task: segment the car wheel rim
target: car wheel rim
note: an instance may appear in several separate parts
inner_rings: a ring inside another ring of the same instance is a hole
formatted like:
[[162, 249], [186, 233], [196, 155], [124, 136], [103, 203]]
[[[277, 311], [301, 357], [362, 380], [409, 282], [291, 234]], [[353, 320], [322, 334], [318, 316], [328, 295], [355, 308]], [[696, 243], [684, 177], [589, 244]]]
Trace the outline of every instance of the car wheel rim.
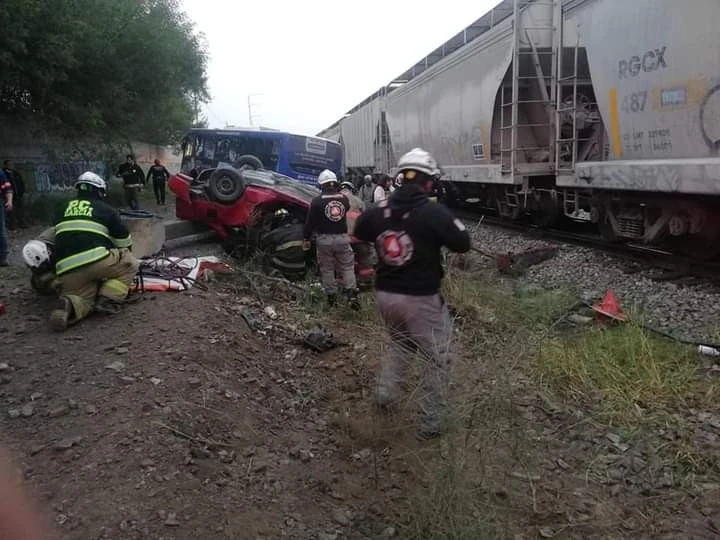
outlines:
[[226, 195], [232, 193], [234, 187], [234, 183], [230, 177], [225, 176], [218, 179], [217, 186], [219, 192]]

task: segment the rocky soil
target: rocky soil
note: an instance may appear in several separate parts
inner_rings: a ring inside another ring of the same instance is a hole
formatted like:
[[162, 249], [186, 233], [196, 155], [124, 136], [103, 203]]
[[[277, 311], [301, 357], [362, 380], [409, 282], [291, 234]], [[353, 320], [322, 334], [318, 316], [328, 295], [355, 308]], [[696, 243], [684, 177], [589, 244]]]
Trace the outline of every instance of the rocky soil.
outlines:
[[[461, 421], [456, 434], [443, 440], [420, 443], [414, 437], [416, 424], [412, 405], [392, 419], [376, 415], [369, 398], [383, 339], [368, 295], [359, 314], [343, 309], [330, 314], [308, 304], [304, 293], [242, 271], [189, 292], [148, 295], [116, 316], [90, 319], [60, 335], [50, 333], [45, 323], [52, 303], [34, 295], [16, 257], [11, 269], [0, 269], [0, 301], [8, 306], [0, 319], [0, 429], [2, 444], [12, 451], [18, 471], [35, 493], [62, 539], [202, 539], [481, 538], [720, 538], [720, 480], [712, 457], [720, 452], [720, 422], [717, 410], [682, 410], [687, 433], [670, 426], [643, 437], [595, 421], [586, 409], [561, 403], [526, 374], [523, 329], [509, 328], [496, 319], [466, 321], [459, 327], [458, 357], [453, 374], [453, 400]], [[650, 312], [680, 328], [712, 327], [710, 290], [675, 288], [622, 274], [622, 263], [578, 248], [563, 246], [556, 258], [532, 268], [519, 282], [555, 286], [571, 280], [579, 290], [600, 294], [612, 286], [624, 304], [644, 299]], [[342, 346], [321, 355], [309, 350], [298, 340], [316, 320], [332, 329]], [[482, 248], [505, 253], [537, 245], [531, 240], [486, 227], [480, 234]], [[668, 453], [677, 441], [688, 441], [684, 471]], [[36, 231], [31, 229], [13, 236], [14, 253]], [[272, 319], [264, 309], [271, 304], [279, 316]], [[256, 323], [251, 330], [243, 313]]]
[[613, 291], [626, 312], [637, 311], [646, 324], [684, 338], [715, 343], [720, 342], [720, 286], [706, 281], [658, 281], [653, 279], [657, 269], [640, 267], [618, 257], [586, 248], [536, 239], [514, 232], [492, 227], [482, 227], [478, 233], [478, 245], [492, 253], [520, 252], [546, 245], [559, 245], [559, 252], [554, 258], [528, 269], [523, 278], [525, 282], [548, 288], [569, 287], [577, 291], [579, 298], [597, 302], [609, 289]]

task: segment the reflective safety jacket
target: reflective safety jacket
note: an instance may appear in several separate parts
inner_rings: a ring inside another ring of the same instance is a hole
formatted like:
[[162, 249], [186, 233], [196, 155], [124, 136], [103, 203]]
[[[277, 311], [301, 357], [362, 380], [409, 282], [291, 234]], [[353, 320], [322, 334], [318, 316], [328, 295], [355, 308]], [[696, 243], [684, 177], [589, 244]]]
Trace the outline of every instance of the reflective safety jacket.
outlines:
[[68, 202], [66, 206], [55, 223], [55, 250], [56, 272], [58, 276], [97, 262], [109, 256], [111, 248], [130, 248], [132, 244], [131, 235], [115, 209], [100, 199], [81, 196]]

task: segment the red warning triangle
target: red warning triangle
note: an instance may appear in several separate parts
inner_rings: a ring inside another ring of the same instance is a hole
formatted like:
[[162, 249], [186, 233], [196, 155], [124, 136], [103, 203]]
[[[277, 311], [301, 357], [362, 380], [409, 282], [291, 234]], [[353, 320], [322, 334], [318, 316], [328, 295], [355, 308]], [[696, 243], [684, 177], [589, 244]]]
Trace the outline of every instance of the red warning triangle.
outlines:
[[627, 318], [618, 301], [613, 291], [608, 289], [601, 303], [592, 306], [592, 309], [596, 312], [613, 319], [621, 321], [625, 321]]

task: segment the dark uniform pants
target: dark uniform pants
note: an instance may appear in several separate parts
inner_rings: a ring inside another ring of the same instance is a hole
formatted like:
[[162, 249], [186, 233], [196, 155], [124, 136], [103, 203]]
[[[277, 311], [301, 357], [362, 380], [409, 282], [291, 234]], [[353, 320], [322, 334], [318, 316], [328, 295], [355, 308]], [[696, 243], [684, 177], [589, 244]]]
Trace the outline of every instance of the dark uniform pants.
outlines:
[[8, 214], [7, 219], [8, 223], [7, 224], [9, 229], [14, 229], [17, 227], [26, 228], [24, 201], [24, 196], [20, 196], [14, 195], [13, 202], [13, 210]]
[[139, 201], [138, 194], [140, 186], [134, 184], [132, 185], [125, 185], [124, 187], [125, 201], [128, 207], [133, 210], [139, 210]]
[[375, 397], [378, 404], [385, 406], [394, 405], [399, 400], [401, 387], [410, 361], [419, 362], [422, 375], [422, 384], [418, 394], [421, 428], [425, 432], [437, 432], [442, 431], [447, 404], [450, 363], [450, 343], [452, 335], [452, 322], [445, 302], [439, 294], [428, 296], [415, 296], [377, 291], [376, 298], [378, 309], [390, 334], [391, 342], [382, 361]]
[[340, 274], [344, 288], [350, 290], [356, 290], [356, 280], [354, 268], [354, 255], [349, 236], [345, 234], [332, 235], [328, 234], [318, 234], [316, 240], [318, 264], [320, 269], [322, 285], [326, 294], [332, 295], [337, 293], [337, 285], [336, 272]]
[[153, 189], [157, 204], [165, 204], [166, 194], [166, 183], [164, 179], [157, 180], [153, 178]]
[[101, 296], [115, 302], [122, 302], [127, 296], [131, 285], [139, 268], [139, 262], [129, 249], [111, 249], [108, 257], [90, 265], [74, 270], [58, 277], [61, 287], [61, 294], [71, 301], [75, 314], [74, 322], [86, 318], [93, 310], [97, 297]]

